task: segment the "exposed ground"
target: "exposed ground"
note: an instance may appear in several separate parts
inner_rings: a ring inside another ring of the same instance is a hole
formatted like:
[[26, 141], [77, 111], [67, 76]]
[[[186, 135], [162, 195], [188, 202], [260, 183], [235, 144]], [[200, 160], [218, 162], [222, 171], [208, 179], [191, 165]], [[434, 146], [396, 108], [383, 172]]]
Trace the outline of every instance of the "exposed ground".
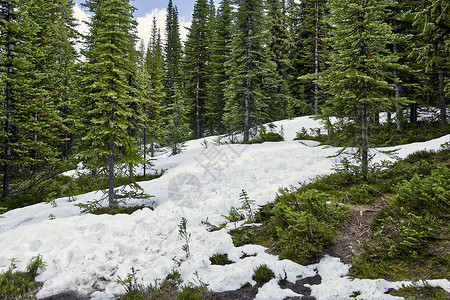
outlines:
[[370, 237], [370, 230], [371, 224], [375, 217], [390, 201], [393, 195], [384, 195], [371, 205], [356, 205], [352, 206], [353, 211], [351, 216], [341, 227], [337, 232], [334, 238], [333, 245], [328, 249], [327, 253], [332, 256], [340, 258], [343, 263], [351, 263], [353, 257], [360, 254], [360, 245]]

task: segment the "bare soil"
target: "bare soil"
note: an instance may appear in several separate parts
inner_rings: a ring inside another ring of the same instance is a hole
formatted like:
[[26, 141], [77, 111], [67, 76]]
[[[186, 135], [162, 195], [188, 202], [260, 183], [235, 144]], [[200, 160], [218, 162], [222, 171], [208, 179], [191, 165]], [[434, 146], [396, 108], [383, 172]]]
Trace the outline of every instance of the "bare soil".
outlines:
[[369, 239], [371, 224], [377, 214], [389, 203], [393, 196], [394, 195], [384, 195], [371, 205], [356, 205], [352, 206], [353, 211], [351, 216], [339, 229], [335, 235], [332, 246], [326, 251], [329, 255], [340, 258], [343, 263], [351, 263], [353, 257], [361, 253], [361, 246], [363, 242]]

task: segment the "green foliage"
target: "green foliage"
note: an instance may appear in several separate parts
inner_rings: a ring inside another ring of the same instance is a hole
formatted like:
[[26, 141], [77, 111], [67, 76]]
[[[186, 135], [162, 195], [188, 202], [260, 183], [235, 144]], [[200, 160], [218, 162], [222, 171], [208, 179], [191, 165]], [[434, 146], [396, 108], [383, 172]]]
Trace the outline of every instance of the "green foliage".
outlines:
[[229, 215], [223, 215], [229, 222], [233, 222], [234, 224], [235, 230], [237, 227], [237, 223], [245, 219], [245, 216], [240, 213], [238, 209], [232, 206], [229, 211], [228, 214]]
[[209, 259], [212, 265], [225, 265], [234, 263], [232, 261], [228, 259], [228, 254], [225, 254], [217, 253], [213, 255], [209, 258]]
[[[386, 207], [378, 216], [372, 227], [373, 237], [363, 246], [363, 253], [353, 261], [352, 275], [373, 278], [389, 276], [396, 278], [414, 278], [448, 276], [448, 270], [441, 267], [449, 264], [450, 257], [445, 246], [450, 228], [448, 224], [450, 212], [450, 169], [441, 163], [435, 166], [425, 161], [418, 160], [410, 169], [404, 168], [405, 173], [408, 178], [400, 181], [395, 187], [396, 194], [391, 204]], [[408, 160], [412, 162], [425, 156], [430, 157], [440, 157], [442, 153], [433, 153], [426, 155], [422, 153], [412, 155]]]
[[239, 196], [239, 198], [242, 206], [239, 208], [247, 213], [247, 220], [250, 224], [251, 223], [255, 221], [254, 211], [253, 213], [252, 207], [255, 203], [255, 200], [250, 199], [247, 193], [243, 188]]
[[417, 299], [430, 300], [437, 299], [446, 300], [450, 299], [450, 293], [446, 291], [440, 287], [431, 287], [425, 280], [423, 287], [418, 283], [414, 283], [411, 285], [406, 286], [404, 285], [400, 288], [392, 291], [388, 294], [401, 297], [408, 299]]
[[188, 233], [187, 230], [187, 222], [186, 218], [182, 217], [178, 226], [179, 228], [179, 233], [180, 237], [184, 240], [185, 244], [182, 245], [182, 250], [185, 251], [186, 255], [186, 257], [187, 259], [190, 255], [189, 240], [191, 236], [191, 233]]
[[272, 234], [277, 238], [277, 250], [281, 252], [280, 258], [286, 258], [303, 263], [313, 261], [317, 261], [321, 256], [324, 250], [332, 241], [334, 233], [337, 228], [346, 215], [346, 211], [345, 207], [334, 204], [329, 204], [330, 198], [327, 194], [314, 189], [308, 189], [301, 192], [291, 192], [281, 191], [281, 195], [277, 197], [275, 205], [273, 209], [274, 215], [270, 221]]
[[258, 285], [262, 285], [266, 283], [272, 279], [275, 278], [275, 275], [273, 271], [265, 264], [261, 265], [255, 269], [252, 278]]
[[42, 261], [42, 257], [39, 255], [32, 258], [28, 264], [26, 273], [22, 271], [18, 271], [12, 272], [17, 268], [15, 259], [12, 259], [9, 269], [4, 273], [0, 275], [0, 297], [7, 300], [10, 299], [18, 299], [22, 295], [36, 288], [39, 288], [42, 284], [35, 281], [35, 277], [45, 270], [46, 264]]
[[206, 285], [200, 281], [200, 283], [196, 284], [190, 283], [183, 285], [180, 273], [178, 271], [174, 271], [166, 277], [163, 281], [155, 280], [155, 283], [145, 287], [137, 277], [138, 270], [131, 268], [131, 273], [128, 273], [125, 279], [118, 278], [116, 282], [125, 287], [125, 294], [116, 295], [117, 299], [124, 300], [152, 300], [169, 299], [200, 300], [207, 299], [208, 290]]

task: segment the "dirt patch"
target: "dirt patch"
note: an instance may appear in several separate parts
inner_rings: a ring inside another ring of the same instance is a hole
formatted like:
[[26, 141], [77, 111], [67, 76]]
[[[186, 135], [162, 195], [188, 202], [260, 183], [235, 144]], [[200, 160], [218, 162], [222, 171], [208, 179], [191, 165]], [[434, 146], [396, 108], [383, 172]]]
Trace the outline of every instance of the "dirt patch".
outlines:
[[65, 293], [63, 293], [45, 298], [40, 300], [87, 300], [91, 298], [87, 296], [81, 296], [75, 293], [69, 292]]
[[309, 277], [298, 280], [294, 283], [292, 283], [284, 279], [279, 281], [279, 286], [283, 289], [291, 289], [293, 292], [304, 295], [300, 298], [290, 297], [284, 300], [291, 299], [304, 299], [309, 296], [311, 300], [312, 298], [310, 297], [311, 293], [311, 289], [310, 288], [305, 286], [305, 284], [313, 285], [317, 285], [321, 283], [321, 279], [320, 275], [316, 275], [313, 277]]
[[215, 293], [211, 293], [210, 298], [210, 299], [215, 300], [238, 300], [236, 299], [243, 300], [253, 300], [258, 292], [258, 290], [256, 289], [238, 289], [240, 290], [228, 291], [221, 292]]
[[332, 246], [326, 251], [329, 255], [340, 258], [343, 263], [351, 263], [353, 257], [361, 253], [361, 249], [360, 248], [363, 242], [370, 238], [370, 230], [371, 224], [375, 217], [385, 206], [389, 204], [393, 196], [394, 195], [384, 195], [371, 205], [355, 205], [351, 207], [353, 209], [351, 217], [339, 228], [335, 235]]

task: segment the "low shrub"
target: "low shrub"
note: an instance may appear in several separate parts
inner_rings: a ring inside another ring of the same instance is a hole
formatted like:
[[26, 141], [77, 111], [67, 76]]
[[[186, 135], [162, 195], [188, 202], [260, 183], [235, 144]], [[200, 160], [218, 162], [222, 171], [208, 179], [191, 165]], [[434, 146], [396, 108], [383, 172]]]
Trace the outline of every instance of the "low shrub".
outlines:
[[155, 283], [147, 286], [138, 281], [137, 276], [138, 270], [131, 268], [131, 273], [128, 273], [125, 279], [118, 278], [117, 283], [121, 284], [125, 289], [125, 294], [116, 295], [116, 299], [125, 300], [153, 300], [168, 299], [191, 300], [199, 300], [208, 299], [208, 292], [206, 284], [201, 282], [197, 285], [190, 283], [183, 285], [180, 273], [176, 271], [174, 271], [167, 276], [163, 281], [156, 280]]
[[228, 258], [228, 254], [225, 254], [217, 253], [213, 255], [209, 258], [209, 259], [212, 265], [223, 265], [232, 264], [233, 262]]
[[253, 280], [256, 281], [257, 285], [262, 285], [266, 283], [272, 279], [273, 278], [275, 278], [275, 274], [265, 263], [254, 270], [254, 273], [252, 277]]
[[14, 299], [19, 299], [23, 295], [32, 290], [38, 288], [43, 284], [35, 281], [35, 277], [45, 270], [46, 264], [42, 261], [42, 257], [39, 255], [32, 258], [28, 266], [26, 272], [20, 271], [13, 271], [17, 268], [16, 264], [16, 260], [12, 259], [9, 269], [4, 273], [0, 274], [0, 298], [5, 300]]

